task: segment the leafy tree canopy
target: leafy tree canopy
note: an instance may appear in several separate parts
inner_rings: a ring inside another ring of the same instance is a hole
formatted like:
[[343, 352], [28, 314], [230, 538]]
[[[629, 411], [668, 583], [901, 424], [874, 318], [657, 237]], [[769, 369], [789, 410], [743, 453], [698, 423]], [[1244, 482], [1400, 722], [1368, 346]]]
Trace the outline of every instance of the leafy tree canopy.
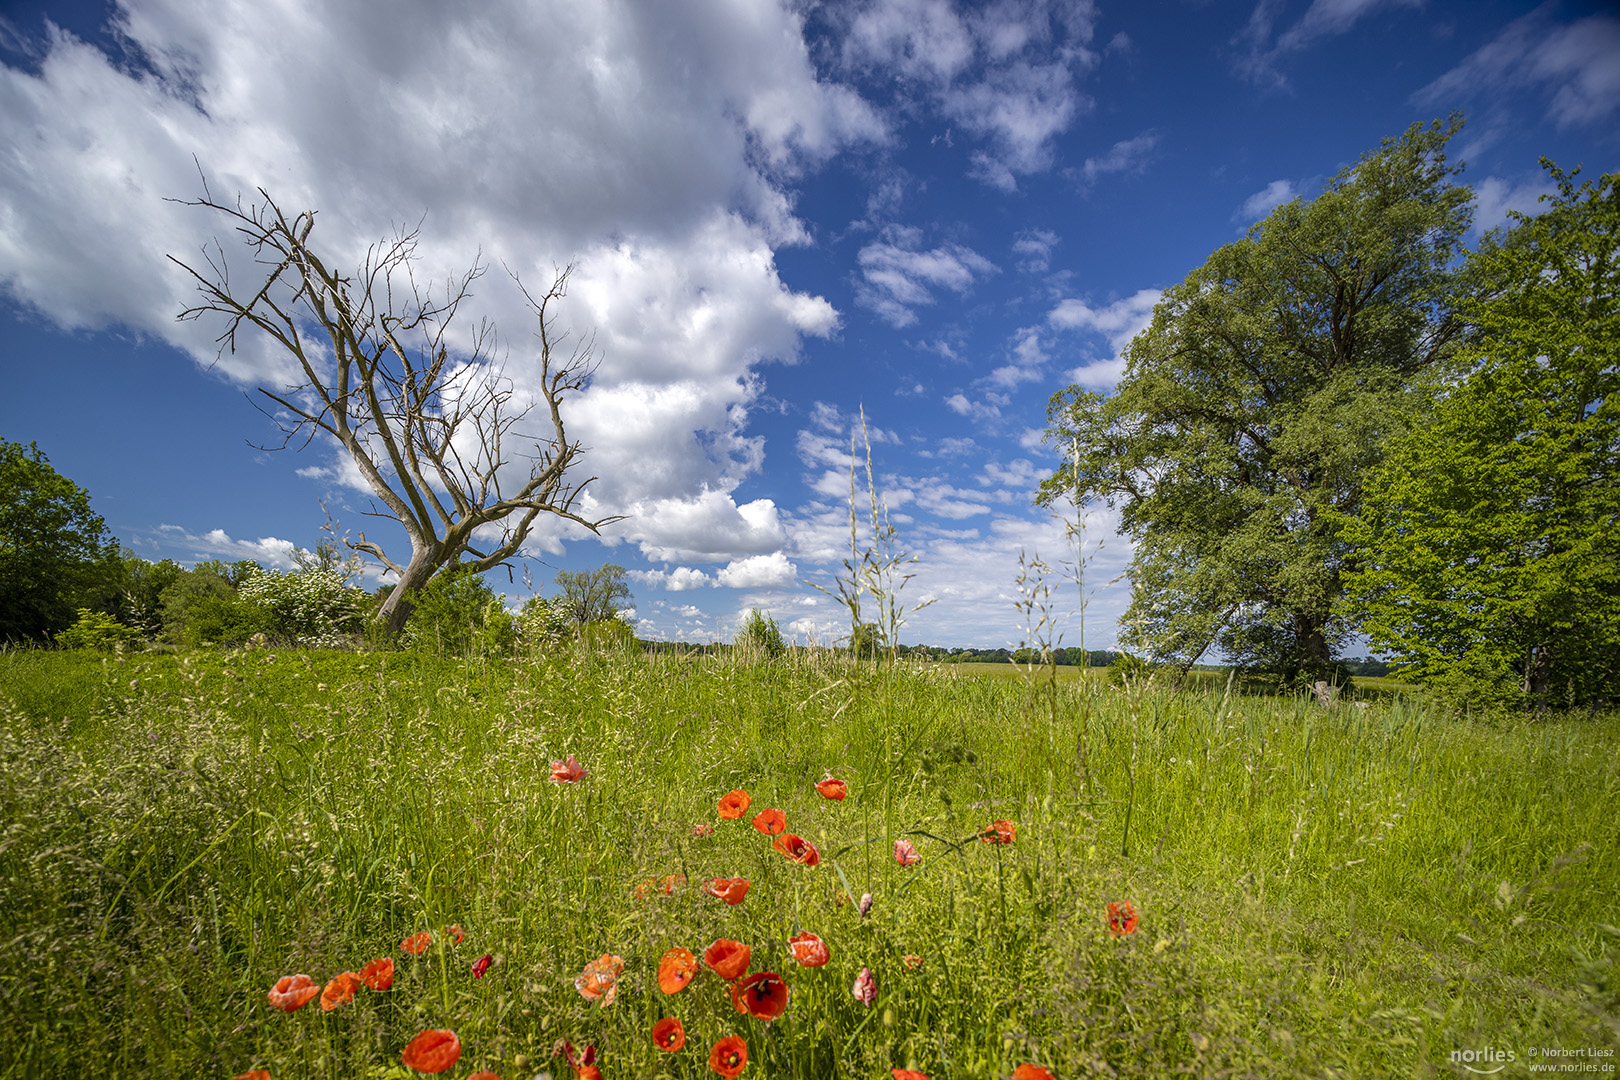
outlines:
[[1360, 546], [1358, 569], [1347, 581], [1373, 645], [1401, 659], [1417, 678], [1496, 699], [1529, 696], [1542, 708], [1561, 692], [1572, 704], [1614, 697], [1620, 688], [1620, 266], [1620, 174], [1581, 184], [1543, 160], [1559, 190], [1539, 217], [1511, 214], [1515, 225], [1502, 241], [1487, 243], [1472, 261], [1487, 292], [1460, 302], [1481, 333], [1462, 356], [1469, 368], [1465, 381], [1438, 391], [1428, 420], [1395, 443], [1347, 536]]
[[561, 588], [561, 600], [570, 619], [580, 625], [617, 619], [620, 608], [628, 606], [633, 598], [626, 579], [627, 572], [624, 567], [611, 563], [590, 571], [558, 571], [554, 582]]
[[0, 640], [43, 640], [75, 623], [78, 598], [93, 588], [98, 570], [116, 551], [102, 518], [91, 510], [89, 493], [55, 471], [35, 444], [24, 445], [0, 439]]
[[1421, 401], [1420, 382], [1452, 357], [1464, 327], [1449, 298], [1462, 286], [1455, 268], [1471, 215], [1472, 193], [1453, 182], [1461, 167], [1446, 164], [1445, 147], [1462, 122], [1415, 126], [1337, 175], [1315, 199], [1285, 203], [1163, 295], [1150, 326], [1125, 349], [1126, 371], [1112, 396], [1070, 387], [1051, 399], [1047, 439], [1070, 460], [1042, 485], [1036, 502], [1103, 500], [1123, 506], [1123, 527], [1136, 542], [1131, 603], [1121, 644], [1186, 669], [1214, 643], [1230, 658], [1298, 681], [1327, 676], [1334, 650], [1351, 629], [1340, 615], [1341, 573], [1348, 546], [1340, 535], [1343, 517], [1360, 509], [1365, 472], [1379, 461], [1384, 443]]

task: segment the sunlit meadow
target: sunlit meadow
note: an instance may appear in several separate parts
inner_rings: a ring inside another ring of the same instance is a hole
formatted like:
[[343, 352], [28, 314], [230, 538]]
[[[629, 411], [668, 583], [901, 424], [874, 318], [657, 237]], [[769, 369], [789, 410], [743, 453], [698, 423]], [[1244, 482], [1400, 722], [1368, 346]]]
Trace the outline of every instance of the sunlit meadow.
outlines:
[[[0, 959], [0, 1077], [401, 1078], [445, 1062], [444, 1030], [460, 1047], [442, 1076], [696, 1078], [725, 1073], [793, 1078], [1004, 1077], [1029, 1064], [1057, 1077], [1462, 1075], [1456, 1050], [1514, 1049], [1509, 1075], [1524, 1074], [1527, 1048], [1620, 1046], [1620, 930], [1620, 723], [1614, 716], [1461, 722], [1400, 696], [1326, 710], [1302, 700], [1110, 687], [1102, 680], [986, 679], [795, 652], [773, 663], [563, 648], [511, 662], [289, 650], [142, 657], [35, 651], [0, 655], [0, 899], [8, 934]], [[717, 940], [748, 946], [752, 990], [744, 995], [702, 961]], [[360, 976], [290, 1012], [271, 1006], [278, 980], [301, 973], [325, 989], [346, 971]], [[694, 954], [698, 973], [671, 994], [659, 985], [660, 960], [677, 948]], [[389, 989], [366, 985], [365, 964], [392, 960]], [[722, 797], [746, 791], [749, 809], [722, 818]], [[848, 797], [827, 798], [816, 783], [842, 779]]]

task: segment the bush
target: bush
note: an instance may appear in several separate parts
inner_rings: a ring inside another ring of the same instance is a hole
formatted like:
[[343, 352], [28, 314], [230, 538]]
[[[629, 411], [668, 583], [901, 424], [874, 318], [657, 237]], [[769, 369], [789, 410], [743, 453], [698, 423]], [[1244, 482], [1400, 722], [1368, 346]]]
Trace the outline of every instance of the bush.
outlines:
[[269, 634], [300, 645], [329, 646], [339, 644], [343, 635], [357, 633], [363, 629], [367, 594], [348, 584], [348, 574], [338, 569], [317, 566], [305, 568], [293, 573], [255, 568], [248, 571], [237, 593], [243, 600], [260, 606], [268, 612]]
[[500, 598], [479, 575], [452, 567], [435, 576], [412, 597], [413, 607], [402, 639], [406, 648], [446, 656], [486, 656], [510, 654], [515, 644], [517, 623]]
[[1147, 682], [1158, 669], [1158, 665], [1131, 654], [1120, 652], [1108, 666], [1106, 673], [1108, 682], [1115, 687], [1135, 686]]
[[84, 608], [78, 608], [78, 622], [56, 635], [56, 641], [61, 647], [71, 649], [97, 649], [111, 651], [121, 646], [137, 646], [144, 641], [140, 630], [121, 624], [109, 615]]
[[527, 646], [542, 646], [556, 643], [570, 635], [574, 625], [566, 602], [562, 597], [552, 598], [533, 596], [526, 601], [515, 619], [515, 627], [519, 640]]
[[736, 636], [734, 644], [739, 651], [749, 658], [777, 659], [787, 651], [777, 621], [754, 607], [743, 622]]

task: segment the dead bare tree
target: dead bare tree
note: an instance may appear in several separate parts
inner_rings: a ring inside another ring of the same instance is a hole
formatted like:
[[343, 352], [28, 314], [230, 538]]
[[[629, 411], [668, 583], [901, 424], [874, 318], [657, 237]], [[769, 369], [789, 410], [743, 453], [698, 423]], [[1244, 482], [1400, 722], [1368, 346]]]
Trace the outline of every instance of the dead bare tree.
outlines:
[[[289, 217], [261, 187], [261, 203], [218, 202], [204, 185], [204, 197], [184, 203], [224, 215], [254, 257], [256, 268], [245, 289], [233, 285], [223, 244], [204, 249], [205, 270], [169, 256], [196, 279], [203, 300], [179, 314], [181, 321], [225, 315], [219, 353], [234, 352], [244, 323], [262, 330], [297, 361], [303, 380], [278, 390], [259, 389], [280, 411], [265, 410], [281, 425], [286, 443], [325, 432], [345, 449], [377, 498], [368, 513], [403, 525], [412, 548], [403, 566], [363, 533], [348, 546], [379, 559], [398, 579], [374, 618], [390, 634], [400, 631], [410, 613], [412, 594], [448, 566], [483, 572], [515, 556], [541, 512], [565, 518], [594, 532], [617, 517], [589, 521], [574, 511], [590, 478], [576, 483], [568, 474], [581, 457], [581, 444], [566, 437], [562, 399], [582, 390], [593, 370], [591, 341], [583, 339], [560, 364], [555, 355], [568, 339], [555, 328], [555, 307], [564, 296], [572, 266], [556, 272], [549, 288], [537, 297], [518, 284], [538, 320], [538, 384], [551, 426], [542, 438], [519, 430], [534, 405], [521, 405], [496, 356], [495, 326], [485, 318], [453, 349], [452, 324], [484, 268], [480, 262], [446, 285], [441, 301], [415, 281], [417, 230], [372, 246], [354, 277], [340, 276], [310, 244], [315, 210]], [[514, 491], [503, 490], [502, 473], [516, 442], [534, 447], [528, 478]]]

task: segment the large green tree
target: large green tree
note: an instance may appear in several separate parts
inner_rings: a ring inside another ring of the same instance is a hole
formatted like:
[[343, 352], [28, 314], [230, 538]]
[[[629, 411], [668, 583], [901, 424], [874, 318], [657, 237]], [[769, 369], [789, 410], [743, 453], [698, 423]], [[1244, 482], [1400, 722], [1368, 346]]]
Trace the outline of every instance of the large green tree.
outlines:
[[617, 619], [621, 606], [629, 606], [633, 599], [627, 580], [627, 572], [624, 567], [610, 563], [589, 571], [558, 571], [555, 580], [561, 591], [558, 599], [571, 621], [580, 625]]
[[1162, 295], [1150, 326], [1125, 349], [1126, 371], [1111, 396], [1070, 387], [1052, 398], [1047, 438], [1068, 460], [1040, 489], [1037, 502], [1105, 500], [1122, 508], [1123, 529], [1134, 539], [1133, 596], [1121, 639], [1129, 646], [1187, 667], [1214, 644], [1238, 662], [1274, 671], [1289, 681], [1324, 677], [1349, 627], [1341, 616], [1341, 575], [1348, 546], [1340, 535], [1343, 516], [1359, 510], [1366, 471], [1379, 461], [1385, 440], [1415, 408], [1419, 382], [1453, 353], [1464, 325], [1450, 307], [1462, 239], [1470, 223], [1472, 199], [1443, 152], [1462, 121], [1417, 125], [1337, 175], [1316, 198], [1287, 202]]
[[32, 443], [25, 446], [0, 439], [0, 641], [43, 641], [75, 622], [75, 609], [94, 588], [115, 551], [102, 518], [91, 510], [88, 492], [54, 470], [45, 455]]
[[1526, 697], [1542, 710], [1560, 695], [1571, 704], [1612, 699], [1620, 689], [1620, 265], [1620, 176], [1610, 174], [1576, 188], [1572, 178], [1545, 161], [1558, 189], [1537, 217], [1512, 214], [1515, 226], [1502, 242], [1485, 244], [1472, 262], [1489, 291], [1461, 304], [1481, 333], [1466, 352], [1467, 379], [1438, 392], [1431, 416], [1398, 441], [1372, 483], [1361, 515], [1347, 535], [1361, 546], [1349, 588], [1373, 645], [1404, 661], [1418, 678], [1486, 697]]

